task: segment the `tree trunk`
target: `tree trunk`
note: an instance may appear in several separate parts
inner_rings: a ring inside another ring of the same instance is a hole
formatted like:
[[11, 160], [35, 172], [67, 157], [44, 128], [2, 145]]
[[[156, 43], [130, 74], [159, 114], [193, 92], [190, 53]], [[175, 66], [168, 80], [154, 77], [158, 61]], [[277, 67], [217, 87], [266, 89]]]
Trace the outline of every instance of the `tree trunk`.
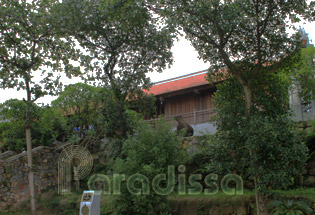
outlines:
[[266, 206], [266, 200], [264, 195], [259, 194], [257, 187], [257, 181], [255, 176], [254, 180], [255, 188], [255, 193], [256, 207], [257, 215], [267, 215], [269, 214]]
[[[245, 113], [248, 120], [250, 119], [252, 102], [252, 93], [248, 83], [245, 82], [240, 76], [236, 76], [237, 79], [240, 83], [242, 85], [245, 97]], [[265, 198], [263, 195], [259, 194], [257, 187], [257, 174], [254, 175], [256, 175], [254, 178], [255, 191], [256, 207], [257, 215], [267, 215], [268, 213], [268, 212], [265, 205]], [[252, 152], [250, 148], [250, 156], [252, 156]]]
[[252, 96], [251, 91], [248, 85], [246, 84], [242, 84], [245, 96], [245, 109], [247, 118], [249, 118], [250, 117], [252, 101]]
[[34, 182], [33, 164], [32, 153], [31, 133], [31, 103], [33, 102], [31, 98], [30, 79], [28, 75], [26, 69], [24, 72], [24, 79], [26, 87], [27, 96], [26, 105], [26, 127], [25, 125], [26, 133], [27, 155], [28, 159], [28, 165], [29, 177], [28, 175], [29, 181], [29, 186], [31, 205], [31, 211], [32, 215], [36, 215], [35, 195]]
[[26, 134], [27, 152], [28, 164], [29, 176], [28, 174], [29, 182], [29, 186], [31, 205], [31, 209], [32, 215], [36, 215], [35, 197], [34, 186], [34, 178], [33, 169], [32, 156], [32, 152], [31, 135], [31, 131], [30, 126], [26, 126]]
[[257, 211], [257, 215], [266, 215], [270, 214], [268, 212], [268, 210], [266, 206], [266, 199], [264, 195], [258, 194], [256, 191], [256, 198], [259, 203]]
[[249, 86], [250, 85], [249, 81], [245, 81], [240, 75], [236, 74], [235, 73], [235, 77], [241, 85], [243, 89], [245, 97], [245, 113], [247, 118], [249, 119], [250, 117], [250, 111], [252, 103], [252, 95], [251, 90]]

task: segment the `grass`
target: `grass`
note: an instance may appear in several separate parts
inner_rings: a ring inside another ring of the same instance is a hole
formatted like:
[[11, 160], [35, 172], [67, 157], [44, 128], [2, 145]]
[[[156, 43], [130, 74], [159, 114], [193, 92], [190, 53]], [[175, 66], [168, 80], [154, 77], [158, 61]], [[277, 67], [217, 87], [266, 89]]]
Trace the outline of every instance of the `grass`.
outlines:
[[303, 197], [315, 200], [315, 188], [296, 188], [298, 189], [284, 190], [275, 190], [275, 193], [281, 196], [286, 197]]
[[[218, 199], [229, 199], [234, 198], [232, 199], [239, 198], [246, 198], [255, 197], [255, 192], [251, 190], [244, 189], [243, 194], [239, 195], [228, 195], [222, 192], [218, 192], [217, 194], [213, 195], [206, 195], [203, 193], [197, 195], [193, 195], [185, 194], [186, 195], [173, 194], [169, 196], [170, 199], [179, 198], [197, 198]], [[276, 194], [276, 196], [286, 197], [290, 198], [291, 197], [303, 197], [315, 200], [315, 188], [295, 188], [297, 189], [283, 190], [269, 190]]]
[[0, 210], [0, 215], [28, 215], [31, 213], [27, 210], [24, 210], [20, 211], [10, 211], [12, 212], [7, 211], [1, 212]]
[[231, 195], [226, 194], [223, 192], [221, 192], [221, 191], [216, 194], [212, 195], [207, 195], [203, 193], [196, 195], [190, 195], [188, 194], [180, 195], [176, 193], [169, 196], [169, 199], [180, 198], [201, 198], [214, 199], [218, 199], [241, 198], [245, 198], [250, 197], [255, 195], [256, 194], [252, 191], [244, 189], [243, 194]]
[[[41, 214], [50, 215], [76, 215], [79, 213], [78, 204], [81, 198], [82, 192], [73, 193], [69, 195], [63, 196], [57, 195], [56, 193], [52, 192], [53, 193], [46, 198], [37, 198], [38, 211], [41, 211]], [[173, 194], [168, 197], [170, 201], [190, 200], [197, 203], [200, 202], [214, 202], [226, 204], [231, 204], [229, 203], [237, 204], [238, 201], [244, 202], [249, 201], [255, 197], [255, 192], [248, 190], [244, 190], [243, 195], [228, 195], [222, 192], [220, 192], [214, 195], [207, 195], [203, 194], [193, 195], [184, 194], [186, 195]], [[298, 188], [284, 191], [282, 190], [273, 190], [276, 196], [288, 198], [304, 197], [315, 201], [315, 188]], [[111, 206], [111, 196], [107, 195], [102, 195], [102, 203], [101, 207], [102, 215], [108, 215], [112, 209]], [[0, 211], [0, 215], [28, 215], [30, 214], [29, 210], [25, 209], [18, 210]]]

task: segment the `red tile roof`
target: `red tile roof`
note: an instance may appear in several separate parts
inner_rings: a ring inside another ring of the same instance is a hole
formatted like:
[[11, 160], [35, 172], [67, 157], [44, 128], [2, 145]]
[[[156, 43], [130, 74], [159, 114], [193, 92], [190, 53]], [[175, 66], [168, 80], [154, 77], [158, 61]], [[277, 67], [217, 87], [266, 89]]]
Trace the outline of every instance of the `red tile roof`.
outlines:
[[168, 93], [176, 91], [194, 87], [205, 85], [209, 84], [210, 83], [206, 80], [207, 74], [207, 70], [203, 71], [202, 71], [174, 78], [158, 82], [157, 81], [149, 91], [145, 90], [145, 92], [152, 93], [155, 95], [159, 95]]

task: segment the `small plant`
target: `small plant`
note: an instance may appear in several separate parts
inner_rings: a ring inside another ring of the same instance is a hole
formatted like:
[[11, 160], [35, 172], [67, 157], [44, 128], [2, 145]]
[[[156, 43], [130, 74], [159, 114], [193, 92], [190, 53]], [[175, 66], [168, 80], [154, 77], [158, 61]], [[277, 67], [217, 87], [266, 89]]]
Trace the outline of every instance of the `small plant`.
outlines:
[[205, 215], [209, 213], [209, 211], [208, 213], [209, 209], [206, 204], [202, 203], [200, 203], [197, 207], [197, 213], [195, 214], [200, 215]]
[[270, 209], [272, 214], [275, 215], [309, 215], [312, 211], [312, 210], [308, 204], [303, 201], [299, 201], [289, 200], [285, 201], [283, 200], [281, 201], [277, 200], [273, 200], [269, 205], [269, 209]]
[[171, 213], [167, 212], [160, 212], [160, 215], [173, 215]]

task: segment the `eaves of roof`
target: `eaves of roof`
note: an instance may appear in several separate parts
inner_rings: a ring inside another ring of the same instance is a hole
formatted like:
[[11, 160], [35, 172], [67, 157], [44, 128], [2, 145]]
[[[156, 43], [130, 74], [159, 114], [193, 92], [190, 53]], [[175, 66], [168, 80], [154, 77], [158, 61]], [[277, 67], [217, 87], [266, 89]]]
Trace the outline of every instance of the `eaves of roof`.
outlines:
[[190, 88], [192, 88], [200, 86], [208, 85], [210, 83], [206, 80], [207, 74], [207, 70], [206, 70], [194, 73], [192, 73], [187, 75], [181, 76], [174, 78], [158, 82], [155, 83], [149, 90], [145, 90], [145, 92], [154, 94], [155, 96], [174, 92]]

